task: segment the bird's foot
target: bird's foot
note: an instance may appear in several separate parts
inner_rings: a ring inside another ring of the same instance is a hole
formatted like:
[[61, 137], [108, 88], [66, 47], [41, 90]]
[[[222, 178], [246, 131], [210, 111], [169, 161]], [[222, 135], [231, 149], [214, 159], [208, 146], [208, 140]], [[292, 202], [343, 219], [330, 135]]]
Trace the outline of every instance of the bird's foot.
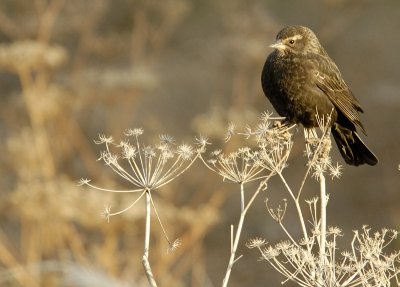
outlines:
[[275, 121], [273, 126], [277, 128], [280, 128], [285, 127], [290, 125], [290, 122], [288, 120], [284, 120], [282, 121], [278, 120], [276, 121]]

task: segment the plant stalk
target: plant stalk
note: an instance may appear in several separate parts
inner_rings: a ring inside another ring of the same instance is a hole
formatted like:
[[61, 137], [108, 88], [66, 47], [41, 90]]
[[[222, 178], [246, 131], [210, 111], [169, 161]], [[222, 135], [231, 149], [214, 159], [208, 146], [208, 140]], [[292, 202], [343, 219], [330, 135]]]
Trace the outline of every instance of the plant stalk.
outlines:
[[237, 249], [244, 221], [246, 213], [248, 209], [244, 209], [244, 187], [242, 183], [241, 186], [241, 212], [239, 221], [234, 239], [233, 245], [231, 247], [231, 253], [227, 269], [223, 282], [222, 286], [225, 287], [227, 286], [231, 272], [232, 268], [234, 264], [240, 257], [235, 259]]
[[325, 177], [322, 173], [319, 177], [320, 187], [320, 217], [321, 215], [320, 224], [320, 260], [321, 268], [323, 265], [325, 260], [326, 232], [326, 211], [327, 203], [326, 188]]
[[145, 235], [144, 250], [144, 254], [142, 258], [142, 262], [145, 272], [146, 275], [149, 282], [150, 286], [155, 287], [157, 287], [157, 285], [152, 272], [150, 264], [148, 259], [149, 255], [150, 230], [150, 224], [151, 202], [151, 198], [150, 191], [146, 191], [146, 218]]

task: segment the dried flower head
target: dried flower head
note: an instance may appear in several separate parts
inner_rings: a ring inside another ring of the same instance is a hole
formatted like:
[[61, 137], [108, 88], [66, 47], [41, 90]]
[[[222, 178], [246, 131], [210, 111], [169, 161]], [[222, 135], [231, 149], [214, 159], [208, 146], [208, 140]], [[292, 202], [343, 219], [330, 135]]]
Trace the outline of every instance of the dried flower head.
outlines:
[[197, 147], [198, 147], [197, 150], [198, 153], [204, 153], [206, 150], [206, 146], [211, 144], [210, 143], [208, 140], [208, 138], [202, 135], [199, 136], [195, 138]]
[[261, 174], [264, 169], [259, 163], [258, 156], [258, 152], [254, 151], [249, 148], [240, 148], [236, 151], [228, 154], [224, 154], [221, 150], [216, 150], [211, 153], [211, 158], [207, 162], [203, 161], [209, 169], [217, 173], [222, 176], [226, 180], [231, 182], [240, 183], [244, 183], [259, 179], [266, 176]]
[[312, 169], [312, 176], [317, 180], [326, 173], [328, 173], [331, 175], [332, 179], [341, 177], [342, 171], [342, 167], [337, 162], [336, 165], [332, 165], [332, 160], [330, 156], [331, 147], [332, 147], [330, 136], [330, 123], [331, 119], [330, 115], [321, 116], [317, 115], [318, 128], [304, 129], [304, 134], [306, 141], [306, 151], [305, 153], [308, 158], [308, 164]]
[[237, 183], [244, 183], [264, 178], [269, 176], [262, 171], [279, 172], [286, 166], [286, 162], [290, 153], [292, 145], [290, 127], [285, 126], [275, 122], [278, 118], [272, 118], [270, 114], [264, 113], [254, 129], [247, 125], [244, 132], [236, 131], [236, 127], [232, 122], [229, 126], [225, 137], [225, 141], [231, 140], [234, 135], [244, 136], [244, 139], [249, 141], [251, 146], [257, 145], [254, 147], [243, 147], [239, 148], [235, 151], [226, 154], [218, 149], [211, 153], [211, 158], [206, 160], [202, 157], [204, 164], [211, 170], [219, 174], [226, 180]]
[[279, 249], [275, 248], [271, 247], [273, 246], [269, 246], [267, 247], [262, 249], [261, 253], [263, 258], [269, 261], [270, 260], [275, 258], [280, 255], [280, 253]]
[[230, 140], [235, 133], [235, 128], [236, 128], [235, 124], [231, 122], [228, 127], [224, 137], [224, 141], [227, 142]]
[[[99, 139], [94, 143], [106, 146], [100, 154], [99, 160], [103, 161], [108, 166], [117, 174], [131, 184], [133, 188], [129, 190], [115, 190], [100, 188], [92, 185], [88, 179], [81, 179], [79, 185], [86, 185], [101, 190], [113, 192], [137, 192], [141, 193], [140, 197], [134, 202], [135, 204], [139, 198], [143, 196], [144, 192], [149, 192], [159, 188], [172, 181], [188, 169], [200, 154], [200, 150], [204, 150], [207, 143], [204, 139], [197, 143], [199, 147], [196, 151], [192, 146], [185, 144], [176, 146], [174, 138], [168, 135], [160, 135], [160, 143], [153, 145], [144, 145], [139, 139], [143, 134], [143, 129], [139, 128], [126, 130], [125, 134], [127, 138], [116, 144], [111, 136], [99, 135]], [[107, 220], [111, 216], [121, 213], [134, 205], [132, 204], [127, 208], [118, 212], [110, 213], [110, 209], [106, 208], [105, 212]]]
[[[319, 256], [315, 256], [311, 251], [318, 250], [318, 234], [314, 233], [308, 241], [297, 244], [295, 241], [282, 241], [274, 246], [267, 246], [259, 249], [263, 258], [280, 273], [287, 278], [284, 282], [291, 280], [303, 286], [391, 286], [391, 280], [397, 277], [400, 272], [400, 252], [388, 254], [384, 254], [384, 248], [394, 240], [397, 235], [395, 231], [384, 229], [379, 232], [372, 233], [368, 227], [364, 226], [361, 231], [355, 231], [351, 246], [351, 251], [344, 251], [337, 255], [338, 246], [334, 236], [341, 236], [341, 230], [336, 227], [329, 227], [327, 236], [333, 235], [335, 239], [326, 241], [326, 254], [322, 262]], [[258, 238], [256, 242], [265, 242], [265, 240]], [[252, 244], [248, 245], [249, 248], [259, 247]]]
[[170, 245], [167, 251], [167, 253], [169, 253], [174, 252], [178, 247], [179, 249], [179, 245], [180, 247], [182, 243], [180, 239], [178, 238], [174, 240]]
[[246, 248], [247, 247], [250, 249], [256, 248], [260, 248], [265, 245], [267, 244], [266, 240], [259, 237], [255, 237], [257, 238], [250, 239], [246, 244]]
[[166, 134], [163, 134], [159, 136], [160, 140], [162, 144], [170, 145], [175, 143], [175, 139], [171, 136]]
[[274, 220], [280, 223], [283, 219], [285, 215], [287, 207], [287, 200], [285, 199], [283, 199], [283, 205], [278, 205], [278, 207], [274, 208], [268, 206], [268, 197], [266, 200], [266, 205], [268, 213], [269, 213]]

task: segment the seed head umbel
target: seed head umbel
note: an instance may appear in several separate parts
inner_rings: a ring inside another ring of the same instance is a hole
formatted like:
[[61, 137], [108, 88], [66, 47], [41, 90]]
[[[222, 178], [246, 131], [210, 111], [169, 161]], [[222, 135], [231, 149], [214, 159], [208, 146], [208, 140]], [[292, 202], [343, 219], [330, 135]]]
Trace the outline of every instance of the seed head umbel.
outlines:
[[292, 147], [291, 135], [290, 131], [291, 127], [275, 124], [278, 119], [272, 117], [269, 113], [264, 113], [254, 129], [247, 125], [243, 132], [238, 130], [235, 124], [231, 123], [229, 125], [224, 140], [227, 141], [232, 140], [232, 136], [242, 136], [243, 140], [249, 143], [249, 146], [241, 147], [232, 152], [226, 153], [220, 149], [215, 150], [208, 155], [210, 156], [207, 160], [202, 154], [201, 158], [206, 166], [211, 170], [222, 176], [225, 181], [242, 184], [264, 178], [268, 175], [267, 171], [272, 172], [281, 171], [285, 166]]
[[[152, 145], [145, 144], [140, 140], [144, 132], [141, 128], [130, 129], [125, 132], [126, 138], [116, 144], [112, 136], [99, 135], [99, 139], [94, 142], [104, 146], [104, 150], [100, 152], [99, 160], [104, 162], [108, 166], [119, 176], [131, 184], [132, 189], [126, 190], [115, 190], [97, 187], [91, 183], [89, 179], [81, 179], [79, 185], [86, 185], [99, 190], [123, 193], [140, 193], [139, 198], [143, 196], [144, 192], [150, 192], [160, 188], [175, 179], [189, 168], [199, 156], [201, 152], [204, 152], [207, 141], [204, 137], [197, 141], [197, 148], [187, 144], [176, 145], [173, 137], [165, 134], [159, 136], [160, 141]], [[104, 213], [107, 219], [128, 209], [135, 204], [131, 204], [129, 207], [119, 212], [111, 213], [110, 208], [106, 208]], [[138, 199], [133, 202], [136, 203]]]

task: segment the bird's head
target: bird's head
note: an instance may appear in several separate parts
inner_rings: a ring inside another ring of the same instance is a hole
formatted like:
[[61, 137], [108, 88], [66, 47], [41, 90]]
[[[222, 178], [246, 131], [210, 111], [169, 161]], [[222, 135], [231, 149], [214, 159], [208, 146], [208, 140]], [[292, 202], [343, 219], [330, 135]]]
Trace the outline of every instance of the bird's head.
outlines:
[[315, 53], [326, 54], [324, 49], [319, 42], [318, 39], [312, 30], [306, 27], [302, 26], [287, 26], [278, 33], [276, 37], [276, 42], [269, 46], [277, 50], [283, 54], [291, 53], [296, 54], [302, 54]]

